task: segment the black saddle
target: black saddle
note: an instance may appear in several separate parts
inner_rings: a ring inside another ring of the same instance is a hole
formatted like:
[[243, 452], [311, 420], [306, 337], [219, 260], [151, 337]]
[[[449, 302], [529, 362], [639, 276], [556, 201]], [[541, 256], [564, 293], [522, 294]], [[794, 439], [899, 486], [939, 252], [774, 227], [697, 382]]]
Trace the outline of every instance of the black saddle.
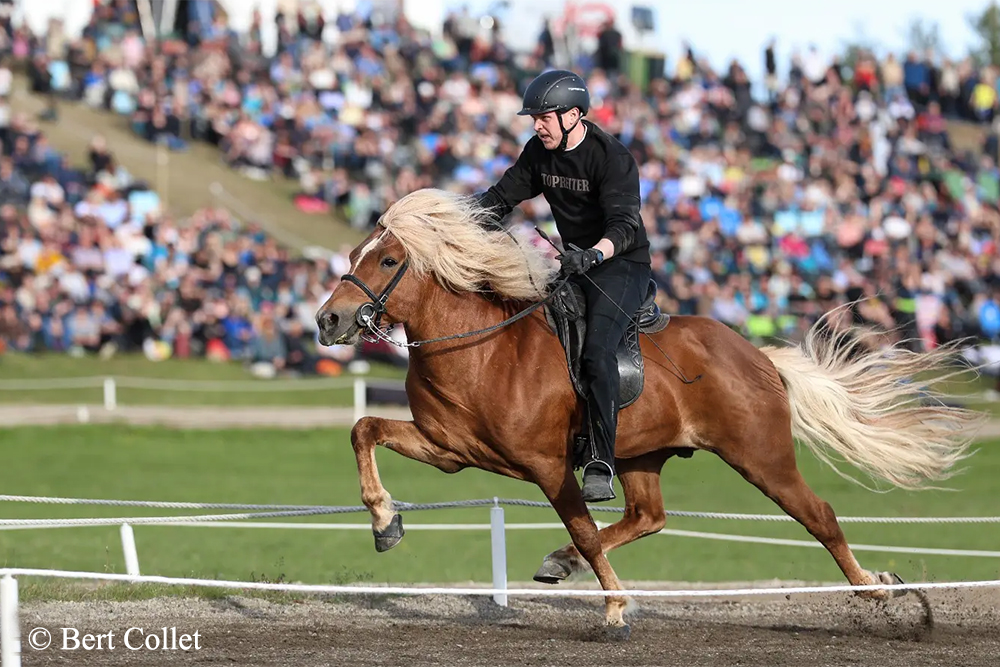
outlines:
[[[670, 315], [661, 313], [655, 301], [656, 293], [656, 282], [650, 279], [647, 294], [626, 332], [616, 351], [619, 374], [619, 409], [624, 409], [636, 401], [642, 392], [644, 381], [644, 364], [639, 345], [639, 333], [660, 333], [669, 323]], [[586, 301], [582, 289], [577, 283], [570, 281], [561, 287], [545, 309], [547, 320], [563, 345], [573, 386], [579, 396], [585, 399], [587, 388], [581, 373], [581, 362], [586, 326]]]

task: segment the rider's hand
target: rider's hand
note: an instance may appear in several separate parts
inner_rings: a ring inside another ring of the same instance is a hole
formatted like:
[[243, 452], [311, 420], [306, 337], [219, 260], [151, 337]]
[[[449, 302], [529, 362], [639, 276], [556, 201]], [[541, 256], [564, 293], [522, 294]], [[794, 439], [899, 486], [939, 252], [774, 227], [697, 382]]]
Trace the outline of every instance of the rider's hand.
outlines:
[[601, 263], [603, 258], [599, 250], [592, 248], [584, 250], [568, 250], [562, 254], [561, 261], [561, 267], [564, 274], [569, 275], [580, 275], [585, 273], [595, 266]]

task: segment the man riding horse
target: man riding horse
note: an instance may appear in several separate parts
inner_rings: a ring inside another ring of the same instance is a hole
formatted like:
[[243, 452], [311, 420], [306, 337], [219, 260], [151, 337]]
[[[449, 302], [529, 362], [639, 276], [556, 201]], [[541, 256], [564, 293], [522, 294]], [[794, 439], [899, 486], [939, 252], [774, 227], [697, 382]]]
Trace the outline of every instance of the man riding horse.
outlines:
[[587, 328], [581, 366], [589, 387], [587, 405], [591, 431], [590, 460], [584, 466], [582, 494], [587, 502], [613, 500], [614, 456], [619, 407], [617, 349], [632, 315], [638, 310], [647, 291], [651, 274], [649, 245], [640, 213], [639, 177], [637, 161], [621, 142], [584, 118], [590, 107], [590, 94], [583, 79], [571, 71], [557, 70], [543, 73], [528, 85], [519, 114], [533, 117], [535, 135], [526, 144], [520, 156], [495, 185], [478, 196], [479, 203], [494, 212], [493, 224], [497, 224], [520, 203], [543, 193], [549, 204], [565, 249], [561, 257], [561, 271], [579, 283], [586, 298]]

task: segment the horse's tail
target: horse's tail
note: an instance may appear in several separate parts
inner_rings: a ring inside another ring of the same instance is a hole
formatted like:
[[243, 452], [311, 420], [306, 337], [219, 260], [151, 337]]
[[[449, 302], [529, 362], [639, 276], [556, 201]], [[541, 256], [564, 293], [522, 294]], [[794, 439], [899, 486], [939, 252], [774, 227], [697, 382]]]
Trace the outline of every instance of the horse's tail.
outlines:
[[[867, 347], [863, 330], [856, 328], [833, 333], [824, 317], [810, 329], [801, 347], [761, 349], [775, 366], [786, 388], [791, 414], [792, 434], [843, 477], [870, 488], [839, 469], [833, 459], [839, 458], [871, 475], [904, 489], [925, 488], [926, 482], [944, 480], [955, 474], [954, 465], [969, 455], [967, 451], [984, 416], [968, 409], [946, 405], [936, 386], [967, 371], [948, 362], [955, 346], [941, 346], [927, 352], [914, 352], [899, 346]], [[927, 380], [918, 381], [916, 375], [927, 375]]]

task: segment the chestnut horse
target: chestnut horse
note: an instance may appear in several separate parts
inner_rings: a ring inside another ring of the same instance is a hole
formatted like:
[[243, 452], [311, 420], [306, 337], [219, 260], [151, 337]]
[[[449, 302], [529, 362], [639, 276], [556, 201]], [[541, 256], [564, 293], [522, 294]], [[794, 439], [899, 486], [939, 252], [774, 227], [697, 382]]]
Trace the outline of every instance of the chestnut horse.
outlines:
[[[864, 570], [850, 550], [831, 506], [815, 495], [797, 470], [794, 438], [832, 466], [836, 457], [897, 488], [912, 489], [949, 477], [971, 443], [977, 413], [926, 401], [934, 382], [910, 383], [915, 374], [946, 369], [948, 348], [918, 353], [899, 347], [857, 351], [863, 339], [854, 328], [835, 334], [832, 327], [813, 326], [801, 347], [757, 347], [723, 324], [707, 317], [676, 316], [662, 332], [641, 339], [646, 381], [640, 398], [620, 412], [615, 462], [626, 505], [622, 520], [598, 531], [573, 473], [572, 439], [582, 422], [582, 404], [572, 386], [564, 353], [541, 308], [502, 327], [496, 327], [544, 298], [558, 267], [544, 252], [516, 234], [482, 225], [483, 213], [469, 198], [427, 188], [404, 196], [384, 213], [375, 229], [351, 254], [351, 269], [316, 315], [321, 345], [354, 344], [362, 334], [379, 335], [383, 324], [403, 325], [412, 346], [405, 386], [413, 421], [364, 417], [351, 430], [364, 505], [370, 510], [377, 551], [391, 549], [403, 536], [402, 523], [378, 474], [374, 448], [381, 446], [451, 474], [470, 466], [538, 485], [564, 524], [573, 542], [547, 555], [535, 578], [552, 584], [590, 566], [607, 595], [606, 624], [625, 629], [623, 589], [605, 554], [660, 529], [666, 524], [659, 473], [669, 457], [702, 449], [719, 456], [799, 523], [828, 550], [851, 585], [897, 583], [898, 576]], [[887, 599], [889, 591], [874, 589], [868, 597]], [[458, 339], [448, 337], [484, 329], [489, 332]], [[678, 368], [698, 382], [682, 382]]]

